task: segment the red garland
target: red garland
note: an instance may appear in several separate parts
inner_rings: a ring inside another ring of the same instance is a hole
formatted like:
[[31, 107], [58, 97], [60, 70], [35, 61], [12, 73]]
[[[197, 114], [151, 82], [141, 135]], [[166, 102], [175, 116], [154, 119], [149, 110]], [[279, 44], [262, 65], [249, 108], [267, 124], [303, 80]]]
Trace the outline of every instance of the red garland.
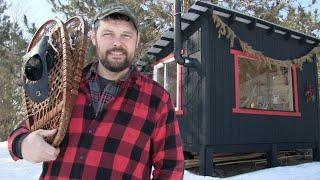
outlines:
[[311, 84], [309, 83], [308, 82], [305, 90], [305, 94], [306, 100], [308, 103], [312, 101], [313, 103], [315, 99], [314, 90], [312, 88]]

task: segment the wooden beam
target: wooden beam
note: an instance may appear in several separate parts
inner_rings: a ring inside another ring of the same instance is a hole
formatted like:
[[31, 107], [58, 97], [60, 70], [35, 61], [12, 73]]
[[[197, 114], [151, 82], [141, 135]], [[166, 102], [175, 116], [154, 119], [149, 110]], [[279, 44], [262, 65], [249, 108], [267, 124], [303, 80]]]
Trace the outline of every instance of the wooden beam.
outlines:
[[155, 44], [155, 45], [152, 46], [155, 48], [160, 48], [161, 49], [165, 46]]
[[269, 35], [272, 35], [275, 31], [275, 27], [274, 26], [270, 26], [270, 27], [267, 31], [268, 36]]
[[[215, 157], [211, 158], [213, 159], [214, 166], [228, 165], [233, 164], [250, 163], [261, 164], [259, 163], [267, 164], [267, 161], [265, 153], [251, 153], [247, 154], [234, 154], [226, 155], [219, 157]], [[296, 151], [282, 151], [284, 152], [279, 152], [278, 155], [277, 160], [278, 158], [279, 162], [288, 161], [288, 159], [310, 159], [314, 158], [313, 156], [306, 152], [301, 154]], [[194, 157], [196, 158], [192, 159], [185, 160], [185, 168], [188, 169], [199, 167], [199, 158], [200, 157], [196, 156]], [[316, 160], [314, 161], [318, 161], [320, 160]]]
[[285, 35], [284, 33], [284, 38], [285, 40], [289, 40], [291, 36], [291, 32], [289, 31], [287, 31]]
[[299, 44], [302, 45], [305, 43], [306, 43], [306, 38], [305, 37], [301, 37], [299, 41]]
[[191, 24], [195, 21], [196, 21], [196, 19], [200, 17], [200, 15], [195, 13], [184, 13], [181, 18], [181, 21], [186, 23]]
[[248, 29], [251, 30], [255, 29], [257, 22], [257, 21], [258, 20], [254, 19], [251, 21], [252, 22], [248, 24]]
[[174, 37], [174, 32], [170, 30], [170, 31], [165, 32], [162, 36], [161, 39], [169, 41], [173, 41]]
[[198, 13], [196, 14], [201, 14], [205, 13], [208, 9], [209, 8], [201, 6], [194, 4], [193, 4], [189, 10], [189, 12]]
[[227, 19], [229, 20], [227, 20], [229, 25], [233, 24], [235, 22], [236, 18], [236, 14], [234, 13], [232, 13], [230, 17]]

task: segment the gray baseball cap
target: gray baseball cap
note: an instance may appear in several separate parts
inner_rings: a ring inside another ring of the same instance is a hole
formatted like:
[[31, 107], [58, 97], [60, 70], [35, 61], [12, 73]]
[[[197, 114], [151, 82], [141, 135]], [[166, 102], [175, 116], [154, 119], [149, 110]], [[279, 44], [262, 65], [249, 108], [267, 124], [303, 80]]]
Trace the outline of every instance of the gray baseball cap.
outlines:
[[121, 14], [127, 16], [133, 23], [136, 29], [139, 31], [138, 24], [138, 19], [136, 13], [126, 5], [121, 3], [111, 3], [113, 4], [108, 4], [104, 9], [95, 16], [94, 20], [94, 24], [99, 20], [100, 20], [112, 14]]

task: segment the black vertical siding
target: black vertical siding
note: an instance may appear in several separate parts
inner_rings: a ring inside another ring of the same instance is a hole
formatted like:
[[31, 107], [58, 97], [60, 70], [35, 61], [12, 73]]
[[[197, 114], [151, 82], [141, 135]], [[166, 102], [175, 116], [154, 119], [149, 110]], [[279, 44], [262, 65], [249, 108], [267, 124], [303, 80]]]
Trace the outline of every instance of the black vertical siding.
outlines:
[[201, 24], [202, 24], [201, 49], [202, 55], [201, 53], [202, 60], [201, 58], [202, 68], [202, 78], [201, 82], [202, 90], [202, 102], [201, 106], [202, 106], [201, 112], [202, 114], [202, 118], [200, 122], [201, 133], [199, 139], [201, 145], [207, 145], [211, 143], [213, 137], [210, 135], [212, 130], [213, 129], [207, 128], [210, 127], [215, 126], [214, 121], [213, 121], [216, 109], [214, 107], [214, 94], [212, 93], [213, 83], [215, 83], [212, 74], [216, 72], [215, 69], [211, 68], [212, 59], [211, 58], [213, 54], [212, 48], [210, 48], [212, 44], [211, 40], [213, 36], [212, 32], [213, 28], [212, 23], [206, 19], [212, 18], [210, 13], [205, 16], [203, 16]]
[[[236, 145], [245, 145], [247, 148], [254, 144], [256, 145], [251, 148], [246, 149], [265, 149], [271, 144], [290, 144], [291, 147], [298, 143], [307, 143], [311, 144], [319, 142], [320, 126], [319, 121], [318, 102], [307, 103], [304, 96], [306, 83], [310, 82], [317, 93], [317, 70], [315, 62], [304, 64], [303, 71], [297, 70], [298, 84], [299, 107], [302, 117], [296, 117], [241, 114], [231, 113], [235, 103], [234, 68], [233, 55], [230, 54], [229, 40], [223, 37], [219, 39], [214, 25], [210, 13], [200, 17], [188, 30], [184, 31], [183, 38], [185, 40], [197, 30], [201, 27], [201, 49], [202, 77], [198, 74], [194, 68], [183, 67], [183, 108], [184, 114], [179, 117], [179, 121], [185, 150], [197, 149], [201, 145], [208, 145], [214, 147], [214, 149], [224, 149], [224, 151], [233, 152], [237, 151]], [[291, 38], [285, 40], [284, 35], [276, 33], [268, 34], [266, 30], [257, 27], [250, 31], [245, 23], [234, 22], [230, 27], [234, 30], [238, 37], [249, 44], [256, 50], [262, 51], [265, 55], [277, 59], [292, 59], [303, 56], [311, 50], [313, 46], [306, 43], [301, 44], [298, 40]], [[234, 49], [241, 50], [238, 43], [236, 41]], [[172, 42], [166, 49], [173, 49]]]
[[[320, 109], [319, 104], [319, 85], [318, 78], [319, 80], [318, 73], [317, 73], [312, 76], [315, 76], [315, 96], [316, 100], [318, 100], [318, 101], [315, 102], [316, 109], [314, 114], [316, 115], [315, 119], [316, 119], [315, 127], [317, 132], [316, 133], [314, 139], [317, 139], [318, 141], [318, 145], [320, 142], [320, 119], [319, 115]], [[314, 57], [313, 60], [313, 70], [314, 72], [318, 72], [319, 69], [318, 68], [317, 63], [318, 61], [316, 57]]]
[[183, 96], [183, 109], [184, 113], [180, 120], [181, 129], [182, 129], [181, 133], [185, 144], [199, 144], [199, 124], [201, 117], [201, 99], [198, 97], [201, 97], [201, 83], [198, 82], [202, 81], [200, 77], [194, 69], [190, 69], [184, 68], [183, 71], [184, 76], [183, 83], [184, 84], [183, 91], [184, 91]]
[[[210, 46], [209, 48], [213, 53], [210, 59], [210, 67], [212, 70], [209, 76], [211, 80], [211, 85], [212, 87], [210, 93], [212, 93], [211, 101], [214, 114], [211, 120], [213, 123], [215, 128], [213, 130], [211, 127], [210, 136], [212, 137], [211, 142], [215, 144], [220, 144], [229, 141], [229, 137], [224, 134], [231, 134], [231, 124], [232, 122], [230, 117], [231, 109], [227, 107], [231, 98], [232, 92], [229, 85], [230, 83], [230, 78], [233, 78], [229, 67], [233, 63], [227, 60], [226, 56], [230, 51], [229, 46], [229, 42], [222, 38], [219, 39], [216, 37], [217, 31], [214, 27], [212, 21], [209, 20], [212, 30], [211, 32], [213, 40], [210, 41]], [[230, 112], [228, 113], [220, 113], [222, 112]]]
[[[242, 144], [257, 143], [315, 142], [318, 138], [319, 133], [318, 130], [319, 124], [317, 118], [318, 118], [317, 103], [306, 103], [304, 93], [306, 81], [311, 82], [316, 91], [316, 71], [314, 63], [305, 64], [302, 71], [298, 71], [298, 82], [299, 106], [302, 117], [294, 117], [274, 116], [260, 115], [238, 114], [231, 113], [235, 103], [234, 70], [233, 57], [230, 53], [229, 41], [224, 38], [218, 39], [217, 31], [213, 30], [212, 42], [209, 47], [213, 53], [210, 59], [210, 79], [212, 86], [211, 92], [213, 95], [210, 100], [212, 104], [214, 114], [210, 124], [210, 141], [212, 145]], [[261, 51], [266, 55], [278, 59], [292, 59], [306, 54], [312, 49], [312, 45], [306, 43], [302, 44], [297, 40], [290, 38], [286, 40], [283, 35], [276, 33], [269, 35], [262, 28], [256, 28], [250, 31], [244, 23], [235, 22], [231, 27], [241, 39], [247, 42], [255, 49]]]
[[[184, 146], [184, 150], [192, 151], [188, 148], [197, 149], [198, 144], [202, 144], [204, 142], [200, 142], [201, 137], [205, 137], [202, 125], [205, 125], [202, 122], [203, 117], [202, 116], [202, 99], [198, 97], [202, 97], [202, 78], [197, 72], [195, 68], [189, 68], [183, 67], [183, 100], [182, 104], [183, 111], [183, 115], [178, 117], [181, 129], [181, 133], [183, 141]], [[206, 22], [206, 18], [202, 18], [193, 24], [183, 36], [184, 41], [185, 40], [194, 33], [194, 32], [203, 27], [203, 22]], [[200, 63], [203, 59], [199, 59]], [[168, 48], [173, 48], [173, 45]]]

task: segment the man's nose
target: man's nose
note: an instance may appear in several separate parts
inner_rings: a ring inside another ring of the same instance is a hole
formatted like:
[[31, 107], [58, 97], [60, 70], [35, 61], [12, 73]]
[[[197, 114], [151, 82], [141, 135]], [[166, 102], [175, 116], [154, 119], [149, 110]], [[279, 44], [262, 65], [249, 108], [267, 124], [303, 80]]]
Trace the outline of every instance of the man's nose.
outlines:
[[115, 37], [114, 36], [113, 41], [112, 43], [114, 44], [112, 45], [116, 47], [121, 45], [122, 44], [122, 40], [121, 37]]

